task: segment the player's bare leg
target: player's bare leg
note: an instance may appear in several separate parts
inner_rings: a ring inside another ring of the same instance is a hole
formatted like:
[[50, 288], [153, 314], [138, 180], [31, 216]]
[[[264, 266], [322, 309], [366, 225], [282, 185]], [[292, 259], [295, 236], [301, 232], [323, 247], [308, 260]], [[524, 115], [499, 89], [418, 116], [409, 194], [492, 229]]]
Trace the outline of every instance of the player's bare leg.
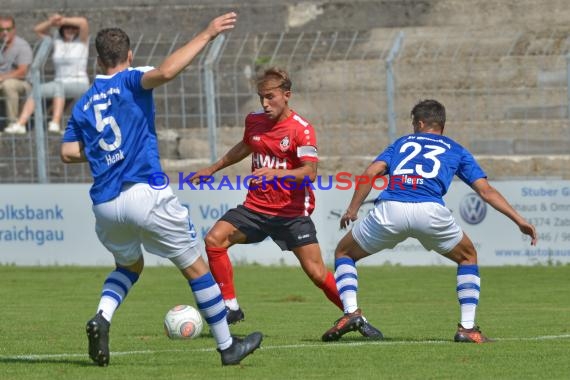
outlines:
[[329, 300], [342, 310], [343, 308], [341, 300], [340, 300], [333, 274], [327, 269], [322, 259], [321, 251], [317, 242], [291, 249], [300, 262], [302, 268], [312, 282], [321, 289]]
[[472, 242], [466, 234], [464, 233], [460, 242], [445, 256], [457, 263], [457, 293], [460, 306], [461, 316], [461, 320], [454, 338], [455, 342], [482, 343], [493, 341], [482, 334], [475, 322], [476, 309], [478, 305], [480, 290], [480, 279], [477, 261], [477, 252]]
[[233, 268], [228, 255], [228, 248], [235, 244], [241, 244], [246, 242], [247, 237], [234, 226], [226, 221], [221, 220], [216, 222], [205, 237], [206, 252], [211, 273], [219, 286], [227, 309], [227, 320], [229, 324], [234, 324], [244, 320], [245, 316], [238, 303], [233, 278]]

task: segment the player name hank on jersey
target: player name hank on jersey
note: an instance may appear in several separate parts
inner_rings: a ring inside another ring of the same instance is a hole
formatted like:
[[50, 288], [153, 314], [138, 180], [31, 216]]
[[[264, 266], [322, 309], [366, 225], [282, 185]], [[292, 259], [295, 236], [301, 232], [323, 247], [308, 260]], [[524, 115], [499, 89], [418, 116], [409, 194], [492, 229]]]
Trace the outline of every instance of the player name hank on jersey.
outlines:
[[117, 162], [125, 159], [125, 157], [123, 152], [120, 148], [117, 152], [111, 154], [107, 154], [105, 157], [106, 162], [108, 166], [110, 166]]

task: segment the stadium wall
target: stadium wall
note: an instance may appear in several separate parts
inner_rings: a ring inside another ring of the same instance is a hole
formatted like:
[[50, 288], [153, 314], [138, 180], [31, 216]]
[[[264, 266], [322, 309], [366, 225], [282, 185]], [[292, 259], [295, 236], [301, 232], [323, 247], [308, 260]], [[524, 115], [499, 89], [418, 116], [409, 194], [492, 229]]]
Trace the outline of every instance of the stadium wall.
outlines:
[[[105, 250], [96, 237], [87, 184], [69, 184], [65, 185], [0, 185], [0, 265], [72, 265], [89, 266], [113, 264], [112, 256]], [[527, 238], [501, 214], [483, 203], [468, 187], [460, 183], [453, 185], [446, 197], [446, 203], [458, 221], [474, 242], [479, 252], [480, 266], [525, 265], [554, 265], [570, 263], [570, 186], [567, 181], [504, 181], [493, 183], [511, 202], [518, 211], [536, 225], [539, 233], [539, 244], [532, 248]], [[213, 189], [193, 190], [187, 185], [172, 184], [183, 204], [189, 209], [201, 243], [207, 231], [225, 212], [243, 201], [245, 194], [244, 183], [240, 178], [229, 186], [214, 182]], [[325, 261], [329, 265], [333, 264], [335, 246], [345, 232], [338, 228], [340, 215], [351, 198], [353, 191], [346, 182], [334, 183], [331, 178], [320, 178], [316, 185], [316, 210], [313, 215]], [[360, 265], [453, 265], [450, 261], [432, 252], [428, 252], [415, 240], [409, 239], [392, 250], [363, 259]], [[297, 266], [297, 260], [291, 252], [281, 252], [272, 241], [268, 240], [258, 244], [233, 246], [229, 251], [233, 264], [252, 264]], [[145, 262], [149, 265], [172, 265], [166, 260], [146, 253]], [[374, 205], [371, 197], [360, 211], [362, 216]]]
[[[293, 107], [314, 125], [319, 140], [320, 172], [329, 174], [342, 170], [362, 170], [388, 142], [388, 98], [394, 103], [398, 134], [409, 133], [409, 109], [421, 98], [437, 98], [448, 108], [447, 134], [474, 153], [491, 179], [570, 179], [570, 137], [568, 77], [569, 29], [570, 10], [566, 0], [522, 1], [506, 0], [350, 0], [293, 1], [257, 0], [242, 2], [219, 0], [109, 1], [87, 2], [76, 0], [8, 0], [2, 2], [2, 13], [11, 13], [17, 18], [18, 32], [36, 42], [31, 26], [54, 11], [85, 15], [89, 18], [92, 34], [102, 27], [120, 25], [131, 33], [135, 54], [134, 66], [159, 64], [163, 57], [215, 14], [237, 8], [241, 16], [238, 29], [228, 35], [215, 69], [215, 95], [208, 95], [203, 86], [204, 54], [175, 80], [155, 91], [156, 121], [163, 167], [168, 171], [205, 165], [211, 157], [212, 145], [220, 155], [242, 138], [243, 117], [260, 106], [252, 84], [252, 75], [265, 64], [286, 65], [292, 74], [294, 86]], [[88, 165], [63, 166], [59, 158], [60, 136], [47, 133], [46, 141], [38, 141], [33, 133], [13, 136], [5, 133], [0, 136], [0, 183], [42, 182], [39, 173], [47, 172], [47, 182], [90, 182]], [[395, 88], [394, 96], [388, 96], [385, 60], [396, 34], [404, 32], [402, 48], [393, 65]], [[208, 138], [206, 99], [213, 99], [217, 107], [217, 138]], [[89, 69], [91, 79], [97, 71], [92, 38]], [[48, 60], [41, 76], [46, 80], [53, 78], [53, 68]], [[48, 158], [36, 157], [39, 145], [45, 146]], [[239, 173], [249, 169], [245, 164], [227, 169]], [[0, 130], [7, 124], [0, 118]]]
[[81, 0], [3, 0], [2, 13], [14, 14], [18, 23], [18, 33], [34, 40], [32, 26], [51, 13], [58, 12], [75, 15], [79, 14], [89, 18], [92, 30], [112, 26], [121, 26], [129, 33], [135, 36], [140, 33], [174, 35], [180, 32], [194, 32], [203, 27], [209, 18], [222, 12], [234, 10], [240, 14], [240, 21], [235, 33], [273, 33], [287, 31], [305, 31], [369, 30], [376, 28], [431, 27], [450, 26], [476, 28], [493, 28], [511, 25], [528, 28], [559, 25], [567, 27], [570, 11], [566, 0], [410, 0], [403, 1], [385, 0], [250, 0], [246, 2], [231, 0], [125, 0], [121, 1], [107, 0], [88, 2]]

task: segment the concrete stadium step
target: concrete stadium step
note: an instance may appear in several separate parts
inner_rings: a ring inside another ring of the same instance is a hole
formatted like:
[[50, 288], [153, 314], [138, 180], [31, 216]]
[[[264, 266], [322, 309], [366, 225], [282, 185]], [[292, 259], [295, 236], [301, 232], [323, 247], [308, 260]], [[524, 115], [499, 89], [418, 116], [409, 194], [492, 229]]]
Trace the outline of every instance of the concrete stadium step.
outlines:
[[[393, 68], [397, 82], [397, 88], [401, 90], [426, 88], [435, 89], [455, 89], [459, 90], [472, 89], [484, 89], [499, 90], [503, 88], [537, 87], [541, 85], [541, 73], [547, 70], [563, 70], [567, 64], [557, 56], [503, 57], [494, 62], [484, 57], [480, 57], [475, 60], [467, 59], [458, 59], [454, 61], [451, 57], [441, 56], [434, 61], [420, 60], [412, 62], [400, 61], [395, 62]], [[383, 64], [383, 60], [373, 59], [321, 62], [306, 67], [301, 71], [292, 72], [296, 90], [332, 89], [339, 90], [354, 88], [369, 90], [385, 87], [386, 77], [384, 70], [380, 70], [378, 65]]]
[[[570, 175], [567, 168], [570, 164], [570, 155], [510, 155], [506, 156], [490, 155], [475, 155], [477, 160], [488, 176], [491, 181], [498, 180], [521, 179], [570, 179]], [[319, 175], [324, 176], [335, 175], [340, 172], [347, 172], [357, 175], [363, 172], [375, 156], [351, 155], [353, 156], [324, 156], [319, 159]], [[176, 160], [165, 159], [161, 161], [165, 171], [174, 183], [178, 180], [180, 171], [185, 174], [209, 164], [209, 159], [205, 157], [200, 158]], [[216, 175], [226, 175], [230, 177], [243, 176], [250, 173], [250, 160], [245, 160], [235, 165], [227, 168]]]
[[[570, 143], [570, 125], [567, 120], [531, 121], [513, 120], [492, 122], [469, 122], [449, 120], [444, 133], [457, 141], [475, 154], [497, 155], [522, 154], [565, 154]], [[318, 137], [319, 153], [324, 156], [349, 156], [354, 154], [375, 157], [388, 143], [388, 126], [384, 123], [364, 123], [360, 124], [342, 124], [314, 125]], [[180, 153], [180, 158], [199, 158], [209, 156], [208, 133], [206, 128], [180, 130], [168, 130], [173, 133]], [[221, 155], [242, 139], [243, 127], [220, 127], [217, 132], [217, 151]], [[412, 133], [411, 127], [405, 123], [398, 123], [397, 136]], [[165, 133], [166, 128], [158, 131]]]
[[569, 109], [570, 105], [566, 104], [565, 105], [543, 106], [529, 106], [523, 107], [519, 106], [515, 107], [509, 107], [504, 118], [511, 119], [563, 119], [569, 117]]
[[[419, 26], [428, 27], [440, 27], [453, 26], [464, 30], [466, 26], [476, 28], [484, 26], [491, 30], [508, 26], [521, 26], [527, 28], [566, 25], [570, 17], [570, 10], [566, 0], [527, 0], [513, 1], [491, 0], [411, 0], [403, 1], [381, 0], [328, 0], [300, 2], [296, 0], [251, 0], [237, 6], [235, 1], [223, 0], [215, 1], [199, 0], [190, 2], [181, 0], [130, 0], [119, 3], [112, 0], [103, 0], [87, 3], [79, 1], [54, 0], [40, 4], [32, 0], [5, 0], [2, 5], [3, 11], [15, 15], [19, 25], [34, 25], [47, 14], [58, 11], [73, 14], [81, 14], [89, 18], [93, 32], [103, 27], [119, 25], [133, 36], [143, 33], [151, 35], [185, 32], [191, 35], [204, 26], [205, 21], [219, 13], [236, 9], [240, 16], [240, 23], [235, 31], [241, 33], [279, 32], [289, 30], [312, 31], [334, 31], [340, 29], [402, 28]], [[33, 30], [18, 29], [27, 38], [34, 40]]]
[[[397, 91], [395, 101], [397, 120], [408, 121], [411, 108], [421, 99], [432, 98], [440, 100], [446, 107], [450, 120], [497, 122], [506, 119], [518, 119], [522, 117], [530, 119], [558, 119], [566, 117], [559, 109], [566, 101], [566, 92], [565, 88], [531, 89], [506, 88], [494, 91], [486, 90], [462, 90], [448, 89], [444, 90], [427, 88], [414, 91]], [[325, 124], [346, 123], [353, 124], [374, 122], [385, 123], [387, 119], [387, 97], [384, 88], [367, 89], [365, 84], [361, 90], [348, 84], [346, 89], [331, 91], [317, 86], [312, 90], [303, 92], [294, 90], [290, 104], [295, 110], [309, 119], [314, 125]], [[257, 97], [244, 95], [240, 114], [244, 115], [260, 107]], [[235, 112], [229, 103], [227, 108], [221, 107], [222, 112]]]
[[373, 51], [384, 51], [387, 35], [391, 43], [394, 39], [395, 30], [403, 32], [404, 36], [403, 44], [399, 53], [399, 60], [409, 60], [414, 61], [426, 59], [430, 60], [441, 57], [451, 57], [456, 60], [467, 57], [472, 58], [476, 57], [497, 58], [522, 56], [526, 57], [552, 55], [563, 55], [568, 52], [569, 47], [566, 43], [569, 27], [565, 25], [539, 25], [531, 29], [523, 24], [519, 26], [508, 24], [493, 27], [470, 24], [466, 27], [459, 28], [451, 23], [445, 26], [432, 27], [428, 26], [418, 26], [402, 28], [375, 28], [370, 31], [370, 38], [361, 48]]
[[[570, 144], [570, 125], [567, 120], [551, 120], [547, 122], [537, 121], [504, 121], [496, 123], [476, 122], [461, 123], [450, 121], [446, 128], [446, 134], [473, 152], [492, 179], [542, 177], [570, 179], [570, 158], [567, 148]], [[387, 125], [374, 123], [357, 125], [337, 124], [316, 127], [318, 137], [320, 158], [319, 169], [321, 174], [333, 174], [343, 170], [359, 174], [388, 143]], [[206, 165], [210, 159], [207, 128], [195, 128], [183, 130], [158, 129], [161, 156], [167, 171], [178, 170], [190, 171]], [[4, 183], [36, 181], [38, 176], [35, 167], [36, 148], [33, 135], [14, 136], [3, 134], [0, 138], [0, 157], [12, 159], [1, 159], [5, 165], [0, 165], [0, 177]], [[50, 181], [90, 181], [90, 175], [87, 165], [65, 165], [59, 160], [60, 135], [49, 134], [47, 144], [48, 174]], [[243, 128], [219, 128], [217, 149], [219, 157], [242, 138]], [[238, 165], [223, 173], [243, 174], [249, 171], [250, 160], [246, 159]], [[398, 129], [398, 135], [411, 132], [411, 127], [401, 124]]]

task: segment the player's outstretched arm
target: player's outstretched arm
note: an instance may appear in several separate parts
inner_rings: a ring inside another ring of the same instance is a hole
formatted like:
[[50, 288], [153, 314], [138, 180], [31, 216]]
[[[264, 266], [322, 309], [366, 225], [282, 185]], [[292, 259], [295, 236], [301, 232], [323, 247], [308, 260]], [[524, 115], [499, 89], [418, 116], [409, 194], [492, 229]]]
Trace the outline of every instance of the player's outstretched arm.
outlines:
[[148, 71], [143, 75], [141, 83], [145, 89], [150, 89], [161, 85], [175, 78], [183, 69], [189, 65], [192, 61], [205, 46], [220, 33], [235, 27], [237, 15], [234, 11], [217, 17], [211, 21], [206, 29], [205, 29], [185, 45], [168, 56], [158, 68]]
[[473, 182], [471, 186], [478, 195], [495, 209], [511, 219], [519, 228], [521, 232], [531, 237], [531, 245], [536, 245], [537, 237], [535, 226], [531, 224], [516, 211], [503, 196], [500, 192], [490, 185], [486, 178], [481, 178]]
[[197, 184], [200, 182], [200, 177], [208, 177], [212, 175], [216, 172], [224, 168], [232, 165], [242, 160], [246, 157], [250, 155], [252, 151], [250, 147], [242, 141], [241, 141], [233, 147], [222, 157], [212, 165], [208, 167], [200, 169], [189, 179], [192, 183]]
[[358, 212], [362, 204], [371, 191], [374, 177], [385, 175], [387, 168], [387, 164], [383, 161], [375, 161], [363, 172], [359, 178], [368, 178], [368, 181], [357, 181], [354, 193], [350, 203], [344, 215], [341, 217], [340, 224], [341, 229], [346, 228], [349, 224], [357, 219]]

